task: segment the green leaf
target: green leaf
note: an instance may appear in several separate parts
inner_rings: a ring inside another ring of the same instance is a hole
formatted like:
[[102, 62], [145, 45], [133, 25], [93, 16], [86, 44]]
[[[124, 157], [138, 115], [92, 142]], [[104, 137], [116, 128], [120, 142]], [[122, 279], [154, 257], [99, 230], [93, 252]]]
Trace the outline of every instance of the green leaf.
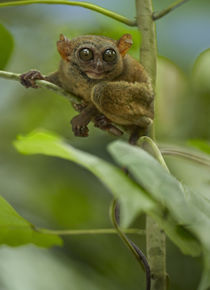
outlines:
[[[210, 268], [210, 259], [206, 259], [206, 257], [210, 257], [210, 235], [209, 231], [210, 227], [210, 203], [203, 198], [188, 189], [183, 187], [180, 182], [171, 175], [149, 154], [140, 148], [132, 146], [122, 142], [118, 141], [110, 145], [109, 150], [118, 163], [122, 166], [125, 166], [133, 176], [141, 185], [149, 193], [165, 208], [165, 213], [162, 217], [160, 212], [159, 214], [152, 210], [151, 214], [163, 227], [169, 235], [170, 233], [160, 220], [173, 219], [176, 223], [177, 229], [182, 230], [177, 232], [177, 237], [182, 235], [183, 229], [187, 234], [190, 241], [193, 241], [194, 236], [194, 242], [199, 241], [205, 256], [205, 270], [199, 290], [205, 290], [206, 286], [210, 286], [210, 278], [205, 274]], [[188, 253], [192, 250], [192, 254], [198, 254], [199, 246], [197, 242], [197, 249], [194, 243], [194, 249], [190, 249]], [[185, 252], [185, 247], [180, 249]], [[190, 247], [189, 241], [188, 243], [188, 247]], [[187, 238], [186, 240], [186, 247], [187, 245]], [[181, 246], [177, 243], [178, 246]]]
[[199, 93], [208, 92], [210, 91], [210, 84], [209, 80], [210, 70], [210, 48], [208, 48], [208, 49], [202, 52], [197, 58], [193, 68], [192, 78], [192, 82], [194, 90], [198, 91]]
[[4, 69], [6, 66], [13, 50], [14, 44], [13, 38], [12, 36], [6, 28], [1, 24], [0, 25], [0, 40], [1, 38], [0, 45], [0, 70]]
[[97, 157], [74, 148], [65, 142], [58, 136], [50, 132], [36, 131], [25, 137], [20, 136], [16, 142], [14, 143], [17, 150], [22, 153], [27, 154], [43, 154], [51, 156], [55, 156], [72, 161], [86, 168], [102, 181], [101, 182], [114, 194], [114, 196], [120, 200], [122, 211], [122, 218], [121, 222], [123, 226], [127, 226], [139, 213], [153, 208], [155, 204], [150, 197], [148, 197], [144, 190], [124, 174], [124, 172], [118, 168]]
[[62, 245], [62, 240], [56, 235], [39, 233], [32, 224], [27, 221], [23, 218], [0, 196], [0, 244], [5, 244], [11, 246], [18, 246], [30, 243], [34, 244], [41, 247], [49, 247], [55, 245]]
[[200, 140], [191, 140], [187, 142], [189, 143], [188, 144], [208, 154], [210, 154], [210, 143], [206, 142], [208, 141]]
[[[170, 137], [176, 134], [177, 128], [177, 119], [180, 113], [180, 106], [183, 106], [183, 97], [185, 96], [187, 87], [187, 79], [182, 70], [174, 63], [170, 60], [165, 57], [158, 56], [157, 69], [157, 74], [156, 97], [156, 113], [155, 124], [158, 137], [159, 136], [165, 136]], [[165, 79], [167, 75], [167, 83]], [[179, 132], [181, 129], [179, 126]]]

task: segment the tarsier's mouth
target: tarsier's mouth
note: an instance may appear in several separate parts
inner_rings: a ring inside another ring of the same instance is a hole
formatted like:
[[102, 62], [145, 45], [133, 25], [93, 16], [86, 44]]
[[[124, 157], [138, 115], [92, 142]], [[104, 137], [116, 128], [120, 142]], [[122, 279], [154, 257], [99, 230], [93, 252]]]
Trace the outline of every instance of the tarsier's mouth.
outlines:
[[104, 72], [99, 72], [91, 71], [87, 71], [85, 72], [87, 76], [91, 79], [102, 79], [104, 76]]

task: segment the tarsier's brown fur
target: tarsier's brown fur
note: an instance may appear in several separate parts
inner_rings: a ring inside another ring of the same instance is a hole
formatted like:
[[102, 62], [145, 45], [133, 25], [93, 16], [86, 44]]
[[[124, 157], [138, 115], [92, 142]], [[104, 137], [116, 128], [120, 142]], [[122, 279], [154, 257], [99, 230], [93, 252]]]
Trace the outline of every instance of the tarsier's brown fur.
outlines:
[[[117, 125], [130, 133], [130, 142], [135, 143], [138, 138], [147, 128], [152, 121], [153, 117], [153, 92], [150, 80], [143, 66], [136, 60], [127, 54], [128, 49], [132, 46], [132, 40], [131, 35], [125, 33], [118, 41], [102, 36], [87, 35], [78, 37], [70, 40], [62, 35], [57, 43], [57, 47], [61, 57], [61, 61], [58, 71], [48, 76], [44, 77], [37, 71], [32, 71], [22, 75], [21, 82], [27, 87], [31, 86], [35, 87], [34, 79], [45, 79], [63, 88], [69, 92], [81, 98], [83, 104], [74, 107], [81, 113], [72, 119], [72, 128], [76, 136], [88, 136], [88, 130], [87, 126], [90, 121], [94, 122], [95, 126], [119, 136], [122, 132]], [[87, 53], [91, 53], [92, 59], [88, 60], [82, 60], [79, 53], [83, 50]], [[114, 54], [113, 61], [105, 61], [104, 55], [105, 51], [109, 54]]]

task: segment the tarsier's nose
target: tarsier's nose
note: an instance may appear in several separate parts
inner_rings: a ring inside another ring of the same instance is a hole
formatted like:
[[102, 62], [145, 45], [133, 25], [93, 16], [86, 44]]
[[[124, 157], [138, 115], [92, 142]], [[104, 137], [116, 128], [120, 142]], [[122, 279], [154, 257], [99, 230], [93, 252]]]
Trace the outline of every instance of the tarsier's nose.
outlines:
[[96, 67], [98, 72], [102, 72], [103, 70], [103, 64], [101, 60], [102, 59], [97, 59], [96, 63]]

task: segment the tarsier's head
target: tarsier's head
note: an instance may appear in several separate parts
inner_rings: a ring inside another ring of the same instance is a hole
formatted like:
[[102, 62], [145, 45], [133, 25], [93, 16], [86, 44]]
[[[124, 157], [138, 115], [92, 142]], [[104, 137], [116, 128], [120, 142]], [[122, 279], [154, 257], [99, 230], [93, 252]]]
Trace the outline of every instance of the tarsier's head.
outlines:
[[123, 59], [132, 44], [132, 38], [130, 34], [126, 34], [121, 37], [118, 41], [102, 36], [89, 35], [81, 36], [74, 38], [70, 40], [61, 34], [60, 39], [57, 43], [57, 47], [60, 54], [63, 60], [68, 63], [72, 64], [77, 67], [80, 72], [84, 74], [90, 79], [111, 79], [115, 77], [121, 73], [123, 69]]

